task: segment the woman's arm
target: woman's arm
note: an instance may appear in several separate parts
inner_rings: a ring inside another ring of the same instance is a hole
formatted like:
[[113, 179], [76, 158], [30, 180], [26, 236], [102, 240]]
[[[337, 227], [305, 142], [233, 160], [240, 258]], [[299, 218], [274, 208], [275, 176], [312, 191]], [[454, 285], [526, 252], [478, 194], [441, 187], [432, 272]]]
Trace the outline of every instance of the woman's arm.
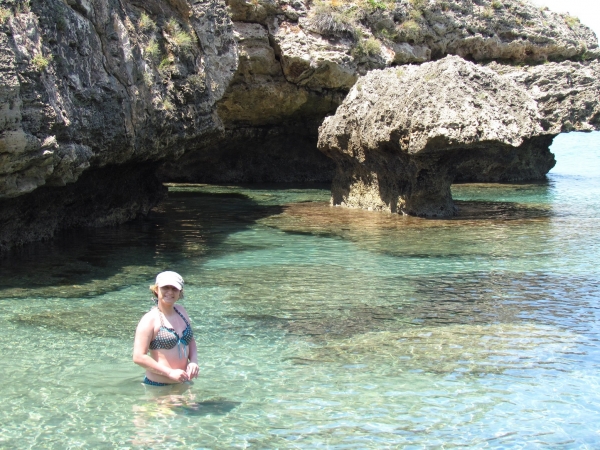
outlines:
[[187, 367], [187, 372], [190, 379], [197, 377], [199, 372], [199, 367], [197, 361], [197, 348], [195, 339], [192, 339], [189, 344], [189, 351], [188, 355], [189, 361]]
[[175, 381], [187, 381], [190, 377], [186, 372], [178, 369], [172, 369], [161, 364], [148, 355], [149, 345], [154, 335], [154, 319], [149, 312], [140, 321], [136, 330], [133, 352], [133, 362], [152, 372], [166, 377]]

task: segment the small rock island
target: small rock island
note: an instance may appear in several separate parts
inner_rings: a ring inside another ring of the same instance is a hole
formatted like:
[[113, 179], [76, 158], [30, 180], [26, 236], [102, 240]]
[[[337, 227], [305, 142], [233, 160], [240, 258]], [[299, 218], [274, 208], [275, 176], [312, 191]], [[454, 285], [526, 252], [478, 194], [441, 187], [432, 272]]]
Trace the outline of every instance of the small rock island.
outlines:
[[468, 181], [487, 182], [539, 180], [556, 164], [549, 148], [554, 136], [563, 131], [594, 129], [598, 124], [600, 113], [597, 101], [600, 93], [600, 65], [595, 61], [587, 63], [552, 63], [527, 70], [505, 68], [497, 64], [478, 65], [456, 56], [448, 56], [437, 61], [404, 67], [373, 71], [358, 80], [334, 116], [325, 119], [319, 134], [319, 148], [337, 162], [337, 170], [332, 183], [332, 204], [430, 217], [452, 216], [455, 210], [450, 191], [451, 183]]

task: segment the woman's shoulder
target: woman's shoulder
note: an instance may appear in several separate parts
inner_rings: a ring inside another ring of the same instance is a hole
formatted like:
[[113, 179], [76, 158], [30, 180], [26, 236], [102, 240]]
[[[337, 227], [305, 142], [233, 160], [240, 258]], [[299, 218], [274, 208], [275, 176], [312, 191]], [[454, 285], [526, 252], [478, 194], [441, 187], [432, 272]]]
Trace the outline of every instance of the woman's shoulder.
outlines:
[[151, 325], [153, 326], [157, 319], [159, 319], [158, 310], [157, 308], [152, 308], [151, 310], [144, 314], [140, 320], [139, 324], [142, 326], [146, 326]]

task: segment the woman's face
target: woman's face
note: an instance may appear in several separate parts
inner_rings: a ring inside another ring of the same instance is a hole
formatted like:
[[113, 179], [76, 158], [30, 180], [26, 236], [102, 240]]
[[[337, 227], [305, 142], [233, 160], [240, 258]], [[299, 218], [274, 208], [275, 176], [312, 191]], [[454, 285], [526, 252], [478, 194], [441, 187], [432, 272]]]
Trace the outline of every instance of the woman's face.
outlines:
[[158, 287], [158, 296], [159, 302], [164, 302], [168, 304], [173, 304], [179, 300], [180, 295], [181, 291], [176, 288], [177, 287], [167, 285], [169, 286]]

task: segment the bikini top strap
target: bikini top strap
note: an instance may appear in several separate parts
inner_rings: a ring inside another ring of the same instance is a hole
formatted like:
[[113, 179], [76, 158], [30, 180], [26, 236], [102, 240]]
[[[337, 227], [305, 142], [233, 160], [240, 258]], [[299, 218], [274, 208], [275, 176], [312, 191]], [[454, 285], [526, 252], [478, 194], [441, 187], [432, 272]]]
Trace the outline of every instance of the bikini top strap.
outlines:
[[187, 320], [185, 318], [175, 306], [174, 307], [175, 311], [177, 312], [184, 321], [184, 322], [186, 325], [186, 327], [190, 325], [189, 324]]
[[160, 324], [162, 328], [167, 328], [164, 324], [164, 318], [163, 320], [164, 315], [163, 314], [158, 306], [155, 306], [158, 312], [160, 320]]

